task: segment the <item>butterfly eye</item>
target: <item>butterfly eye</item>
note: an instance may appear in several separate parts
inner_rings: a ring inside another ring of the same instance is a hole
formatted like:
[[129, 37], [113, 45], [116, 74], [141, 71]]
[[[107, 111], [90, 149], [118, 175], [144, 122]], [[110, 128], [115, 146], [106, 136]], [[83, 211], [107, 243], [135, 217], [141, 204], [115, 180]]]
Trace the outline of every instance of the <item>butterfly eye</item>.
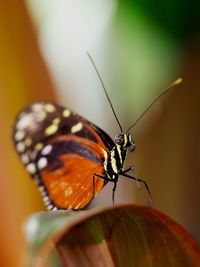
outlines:
[[122, 145], [124, 142], [124, 135], [122, 134], [120, 134], [115, 137], [115, 141], [118, 145]]

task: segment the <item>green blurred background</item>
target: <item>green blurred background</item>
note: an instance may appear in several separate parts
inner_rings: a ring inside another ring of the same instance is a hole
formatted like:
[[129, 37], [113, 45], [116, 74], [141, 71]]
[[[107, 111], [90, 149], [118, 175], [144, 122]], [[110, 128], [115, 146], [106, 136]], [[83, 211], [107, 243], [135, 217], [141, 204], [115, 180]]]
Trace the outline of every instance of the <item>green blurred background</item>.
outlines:
[[[200, 1], [154, 1], [76, 0], [30, 0], [26, 2], [14, 0], [0, 0], [0, 120], [1, 124], [0, 139], [0, 208], [1, 214], [0, 237], [0, 266], [23, 266], [22, 256], [25, 249], [25, 242], [22, 229], [23, 222], [31, 213], [45, 209], [36, 187], [24, 170], [13, 148], [11, 137], [12, 124], [18, 111], [25, 105], [37, 100], [54, 100], [72, 109], [103, 128], [113, 137], [120, 132], [96, 75], [86, 55], [86, 50], [91, 53], [99, 69], [119, 118], [126, 130], [143, 111], [162, 91], [165, 87], [181, 75], [184, 81], [181, 85], [168, 91], [143, 118], [132, 131], [136, 146], [136, 151], [128, 157], [127, 165], [134, 164], [137, 174], [148, 182], [156, 208], [166, 213], [186, 228], [198, 241], [200, 238], [200, 128]], [[121, 178], [117, 188], [116, 203], [132, 202], [142, 204], [143, 200], [137, 191], [134, 182]], [[111, 204], [111, 188], [109, 184], [99, 195], [93, 205], [97, 206]]]

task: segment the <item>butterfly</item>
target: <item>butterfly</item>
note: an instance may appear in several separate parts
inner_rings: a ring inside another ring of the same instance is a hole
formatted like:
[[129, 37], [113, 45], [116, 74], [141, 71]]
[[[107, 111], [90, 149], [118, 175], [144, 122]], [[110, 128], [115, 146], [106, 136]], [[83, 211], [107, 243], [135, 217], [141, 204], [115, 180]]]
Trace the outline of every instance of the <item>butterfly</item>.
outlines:
[[18, 154], [27, 171], [36, 183], [43, 198], [44, 202], [49, 210], [64, 209], [70, 209], [77, 210], [85, 208], [109, 181], [113, 184], [112, 199], [114, 204], [114, 195], [118, 180], [120, 175], [144, 184], [151, 200], [150, 192], [146, 181], [128, 174], [133, 169], [133, 165], [127, 169], [123, 169], [126, 158], [128, 152], [133, 152], [135, 148], [135, 144], [132, 138], [130, 131], [158, 98], [165, 93], [167, 89], [181, 82], [179, 78], [173, 83], [158, 97], [148, 107], [128, 130], [124, 131], [117, 117], [100, 75], [90, 55], [88, 55], [96, 71], [120, 129], [120, 133], [116, 136], [114, 140], [105, 132], [97, 126], [74, 112], [55, 103], [51, 102], [37, 102], [27, 107], [19, 113], [15, 121], [13, 129], [13, 141]]
[[49, 210], [54, 209], [72, 209], [76, 210], [81, 209], [88, 205], [97, 193], [104, 187], [107, 182], [111, 182], [114, 184], [113, 191], [113, 198], [119, 175], [123, 175], [132, 179], [137, 179], [127, 174], [127, 172], [132, 169], [123, 170], [127, 152], [135, 150], [135, 144], [131, 138], [131, 134], [121, 132], [114, 140], [106, 133], [94, 124], [70, 110], [51, 102], [36, 102], [21, 111], [17, 117], [14, 125], [13, 138], [16, 149], [26, 169], [38, 186], [43, 198], [44, 202]]

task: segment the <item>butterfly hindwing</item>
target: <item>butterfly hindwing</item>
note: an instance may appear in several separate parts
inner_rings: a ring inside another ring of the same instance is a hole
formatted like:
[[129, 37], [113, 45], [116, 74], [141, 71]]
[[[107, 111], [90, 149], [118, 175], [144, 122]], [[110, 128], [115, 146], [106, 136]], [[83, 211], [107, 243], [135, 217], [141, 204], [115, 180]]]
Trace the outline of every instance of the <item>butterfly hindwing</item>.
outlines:
[[49, 209], [57, 208], [62, 209], [79, 209], [83, 208], [92, 200], [93, 196], [101, 190], [105, 184], [105, 180], [94, 175], [96, 174], [104, 176], [103, 162], [107, 156], [107, 150], [111, 150], [114, 145], [113, 141], [106, 133], [96, 126], [70, 110], [49, 102], [39, 102], [31, 105], [25, 109], [18, 115], [14, 128], [13, 136], [16, 148], [21, 160], [30, 174], [37, 183], [42, 194], [44, 201]]

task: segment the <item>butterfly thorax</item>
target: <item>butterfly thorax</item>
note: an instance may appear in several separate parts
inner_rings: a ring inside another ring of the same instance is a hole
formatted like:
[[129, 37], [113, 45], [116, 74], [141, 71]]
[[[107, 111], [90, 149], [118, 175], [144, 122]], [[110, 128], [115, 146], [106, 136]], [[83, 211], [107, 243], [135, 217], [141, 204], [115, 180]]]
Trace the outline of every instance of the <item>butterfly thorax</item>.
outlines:
[[125, 163], [126, 155], [128, 151], [132, 151], [135, 149], [135, 145], [133, 141], [131, 140], [131, 136], [132, 135], [128, 134], [129, 135], [122, 133], [121, 134], [116, 136], [115, 141], [115, 145], [112, 150], [108, 151], [107, 154], [107, 158], [105, 159], [104, 166], [105, 173], [106, 179], [111, 180], [117, 180], [120, 173], [121, 172], [123, 171], [124, 163]]

